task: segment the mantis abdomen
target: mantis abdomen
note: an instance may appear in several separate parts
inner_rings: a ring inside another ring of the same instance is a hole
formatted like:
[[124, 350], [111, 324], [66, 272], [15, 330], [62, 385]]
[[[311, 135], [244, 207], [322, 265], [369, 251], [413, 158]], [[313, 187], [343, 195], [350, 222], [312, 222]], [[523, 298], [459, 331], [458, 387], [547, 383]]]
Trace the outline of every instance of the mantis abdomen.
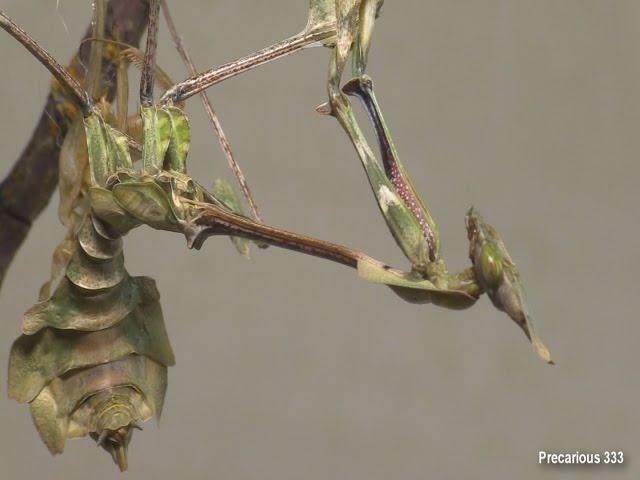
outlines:
[[101, 221], [89, 213], [76, 233], [75, 249], [64, 276], [50, 298], [35, 305], [24, 314], [23, 333], [13, 345], [9, 365], [9, 395], [21, 403], [29, 403], [34, 422], [44, 442], [52, 453], [62, 453], [67, 438], [90, 435], [111, 454], [122, 470], [127, 468], [126, 451], [133, 429], [153, 416], [160, 416], [167, 384], [167, 366], [173, 365], [174, 357], [165, 329], [158, 293], [154, 280], [146, 277], [131, 277], [125, 269], [120, 236], [111, 233]]

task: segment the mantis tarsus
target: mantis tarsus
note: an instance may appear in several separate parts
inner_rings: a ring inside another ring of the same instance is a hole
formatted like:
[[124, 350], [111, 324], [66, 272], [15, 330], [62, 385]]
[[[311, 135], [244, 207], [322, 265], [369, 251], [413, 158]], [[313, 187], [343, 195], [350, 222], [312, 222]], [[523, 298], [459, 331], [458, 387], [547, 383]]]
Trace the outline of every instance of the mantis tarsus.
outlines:
[[[51, 71], [83, 114], [90, 182], [81, 188], [86, 201], [70, 237], [75, 244], [56, 289], [43, 293], [43, 302], [26, 312], [23, 336], [14, 345], [11, 391], [16, 400], [31, 402], [35, 423], [52, 452], [61, 452], [65, 437], [90, 434], [112, 454], [122, 470], [126, 468], [126, 451], [133, 427], [160, 411], [166, 385], [166, 367], [174, 362], [164, 331], [157, 293], [149, 280], [130, 277], [124, 268], [118, 239], [142, 223], [157, 229], [184, 234], [190, 248], [200, 248], [209, 235], [224, 235], [252, 240], [320, 257], [355, 268], [362, 279], [387, 285], [405, 301], [462, 309], [472, 306], [485, 291], [497, 308], [506, 312], [524, 331], [543, 360], [552, 364], [550, 354], [533, 331], [519, 274], [499, 234], [474, 209], [469, 210], [466, 220], [472, 266], [460, 273], [450, 273], [441, 255], [437, 225], [414, 187], [400, 159], [374, 91], [373, 82], [366, 72], [373, 29], [382, 5], [382, 0], [310, 0], [308, 22], [302, 32], [253, 54], [192, 77], [167, 89], [154, 104], [155, 58], [161, 1], [151, 0], [140, 86], [141, 139], [130, 138], [122, 129], [127, 123], [120, 99], [116, 126], [109, 124], [110, 107], [96, 103], [93, 88], [86, 91], [55, 60], [5, 15], [0, 12], [0, 24]], [[317, 111], [335, 117], [351, 140], [359, 156], [381, 212], [395, 240], [413, 266], [408, 272], [392, 268], [360, 251], [262, 224], [247, 187], [241, 182], [255, 219], [244, 216], [232, 191], [219, 185], [210, 193], [185, 173], [190, 136], [189, 122], [178, 104], [218, 82], [316, 43], [331, 47], [327, 88], [329, 101]], [[360, 129], [347, 95], [360, 98], [378, 136], [381, 164]], [[61, 345], [60, 358], [47, 364], [60, 366], [35, 379], [24, 367], [44, 361], [24, 357], [42, 343], [42, 351], [54, 351]], [[107, 338], [99, 343], [114, 351], [85, 357], [72, 353], [90, 336]], [[90, 70], [99, 71], [102, 22], [96, 21]], [[350, 53], [353, 60], [353, 78], [342, 87], [342, 76]], [[110, 380], [99, 388], [80, 377], [92, 374]], [[153, 371], [156, 381], [143, 388], [141, 371]], [[130, 147], [141, 150], [141, 167], [135, 168]], [[145, 321], [157, 323], [144, 327], [149, 337], [134, 332], [137, 324]], [[82, 331], [73, 342], [62, 332], [67, 329]], [[65, 405], [55, 413], [45, 409], [44, 405]], [[85, 391], [73, 390], [74, 382], [91, 387]], [[196, 70], [181, 47], [192, 74]], [[103, 1], [98, 1], [96, 12], [104, 11]], [[78, 395], [71, 403], [68, 392]], [[172, 33], [179, 38], [169, 17]]]

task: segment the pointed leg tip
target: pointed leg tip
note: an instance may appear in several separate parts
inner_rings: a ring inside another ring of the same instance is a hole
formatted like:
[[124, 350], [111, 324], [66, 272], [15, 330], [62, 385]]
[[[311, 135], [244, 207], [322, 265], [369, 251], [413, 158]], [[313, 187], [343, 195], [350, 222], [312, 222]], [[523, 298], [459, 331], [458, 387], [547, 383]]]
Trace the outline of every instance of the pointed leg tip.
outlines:
[[328, 101], [319, 105], [315, 108], [315, 111], [321, 115], [327, 116], [331, 116], [332, 114], [332, 109]]
[[533, 337], [532, 341], [534, 349], [540, 358], [550, 365], [555, 365], [555, 363], [551, 356], [550, 352], [547, 348], [537, 337]]

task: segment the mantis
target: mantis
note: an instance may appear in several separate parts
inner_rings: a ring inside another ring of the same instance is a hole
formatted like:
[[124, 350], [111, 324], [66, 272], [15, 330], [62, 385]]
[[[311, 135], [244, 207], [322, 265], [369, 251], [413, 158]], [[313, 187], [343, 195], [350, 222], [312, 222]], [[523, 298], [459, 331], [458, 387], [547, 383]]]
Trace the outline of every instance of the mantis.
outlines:
[[[71, 231], [62, 246], [57, 268], [37, 304], [25, 313], [22, 336], [14, 343], [10, 364], [10, 396], [29, 405], [37, 428], [52, 453], [62, 453], [66, 438], [90, 435], [111, 454], [121, 470], [127, 469], [127, 450], [133, 431], [143, 422], [160, 414], [167, 385], [167, 367], [174, 363], [154, 282], [146, 277], [131, 277], [124, 267], [121, 238], [140, 225], [183, 235], [189, 248], [200, 249], [208, 237], [218, 235], [233, 237], [240, 252], [246, 251], [247, 240], [308, 254], [354, 268], [362, 280], [386, 285], [404, 301], [453, 309], [469, 309], [484, 293], [522, 329], [542, 359], [552, 364], [550, 353], [538, 338], [527, 310], [521, 276], [498, 232], [473, 208], [465, 217], [471, 267], [451, 274], [443, 258], [437, 225], [399, 157], [367, 69], [374, 27], [382, 8], [382, 0], [310, 0], [306, 27], [298, 34], [248, 56], [191, 77], [167, 88], [155, 103], [154, 90], [159, 71], [155, 63], [160, 12], [165, 2], [150, 0], [146, 48], [141, 60], [140, 108], [135, 117], [140, 127], [136, 134], [129, 128], [125, 97], [118, 99], [118, 112], [114, 121], [110, 106], [95, 100], [97, 88], [93, 83], [106, 47], [117, 45], [103, 41], [104, 1], [96, 2], [89, 81], [86, 89], [4, 13], [0, 12], [0, 25], [48, 68], [82, 116], [67, 135], [70, 142], [80, 137], [86, 144], [86, 175], [68, 181], [64, 219]], [[315, 45], [330, 47], [327, 86], [328, 101], [317, 108], [318, 112], [335, 118], [353, 144], [387, 227], [412, 267], [407, 271], [392, 267], [356, 249], [305, 236], [263, 223], [245, 182], [240, 183], [253, 215], [244, 215], [235, 192], [222, 182], [209, 191], [187, 174], [190, 133], [189, 122], [182, 109], [182, 102], [218, 83], [263, 64]], [[378, 140], [379, 159], [365, 139], [348, 98], [355, 97], [363, 104]], [[352, 79], [343, 84], [342, 79], [350, 55], [352, 59]], [[124, 80], [118, 92], [126, 91]]]

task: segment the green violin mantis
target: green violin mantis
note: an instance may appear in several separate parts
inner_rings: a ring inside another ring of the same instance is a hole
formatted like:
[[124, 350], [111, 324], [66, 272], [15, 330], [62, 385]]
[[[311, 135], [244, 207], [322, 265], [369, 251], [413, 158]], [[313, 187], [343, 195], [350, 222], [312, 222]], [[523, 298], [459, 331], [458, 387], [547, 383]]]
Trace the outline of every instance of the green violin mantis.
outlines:
[[[438, 227], [399, 156], [367, 70], [375, 23], [381, 12], [382, 0], [310, 0], [306, 26], [300, 33], [245, 57], [197, 75], [184, 50], [192, 77], [172, 86], [155, 63], [161, 2], [168, 17], [165, 2], [150, 1], [146, 50], [142, 54], [102, 38], [104, 2], [98, 2], [90, 70], [99, 73], [102, 48], [114, 48], [124, 59], [141, 65], [140, 108], [132, 120], [126, 113], [126, 98], [118, 98], [117, 112], [98, 98], [90, 82], [85, 88], [9, 18], [0, 12], [0, 24], [51, 71], [83, 116], [71, 128], [62, 151], [70, 167], [61, 178], [61, 219], [70, 230], [59, 250], [52, 277], [41, 295], [41, 301], [25, 313], [22, 336], [13, 344], [9, 380], [11, 397], [30, 404], [33, 419], [45, 443], [53, 453], [61, 453], [67, 438], [90, 435], [111, 454], [121, 469], [127, 468], [126, 452], [134, 429], [149, 418], [160, 415], [167, 386], [167, 367], [175, 363], [153, 279], [130, 276], [124, 265], [122, 237], [139, 225], [184, 235], [189, 248], [199, 249], [210, 235], [228, 235], [241, 255], [248, 256], [249, 241], [276, 246], [337, 262], [355, 269], [360, 279], [386, 285], [403, 300], [417, 304], [432, 304], [451, 309], [469, 309], [483, 293], [522, 328], [541, 358], [552, 364], [551, 355], [534, 332], [520, 275], [498, 232], [472, 208], [465, 216], [470, 249], [471, 266], [459, 272], [450, 272], [442, 256]], [[393, 238], [410, 263], [409, 270], [396, 269], [360, 251], [263, 224], [245, 182], [239, 181], [253, 217], [246, 215], [239, 197], [228, 183], [218, 179], [209, 192], [187, 172], [191, 130], [181, 102], [219, 82], [263, 64], [314, 45], [330, 47], [326, 102], [317, 111], [336, 118], [355, 148], [380, 211]], [[360, 99], [377, 137], [379, 155], [369, 146], [353, 111], [349, 97]], [[350, 54], [353, 78], [343, 85], [342, 77]], [[153, 101], [156, 82], [166, 87], [158, 102]], [[118, 92], [126, 92], [125, 80]]]

